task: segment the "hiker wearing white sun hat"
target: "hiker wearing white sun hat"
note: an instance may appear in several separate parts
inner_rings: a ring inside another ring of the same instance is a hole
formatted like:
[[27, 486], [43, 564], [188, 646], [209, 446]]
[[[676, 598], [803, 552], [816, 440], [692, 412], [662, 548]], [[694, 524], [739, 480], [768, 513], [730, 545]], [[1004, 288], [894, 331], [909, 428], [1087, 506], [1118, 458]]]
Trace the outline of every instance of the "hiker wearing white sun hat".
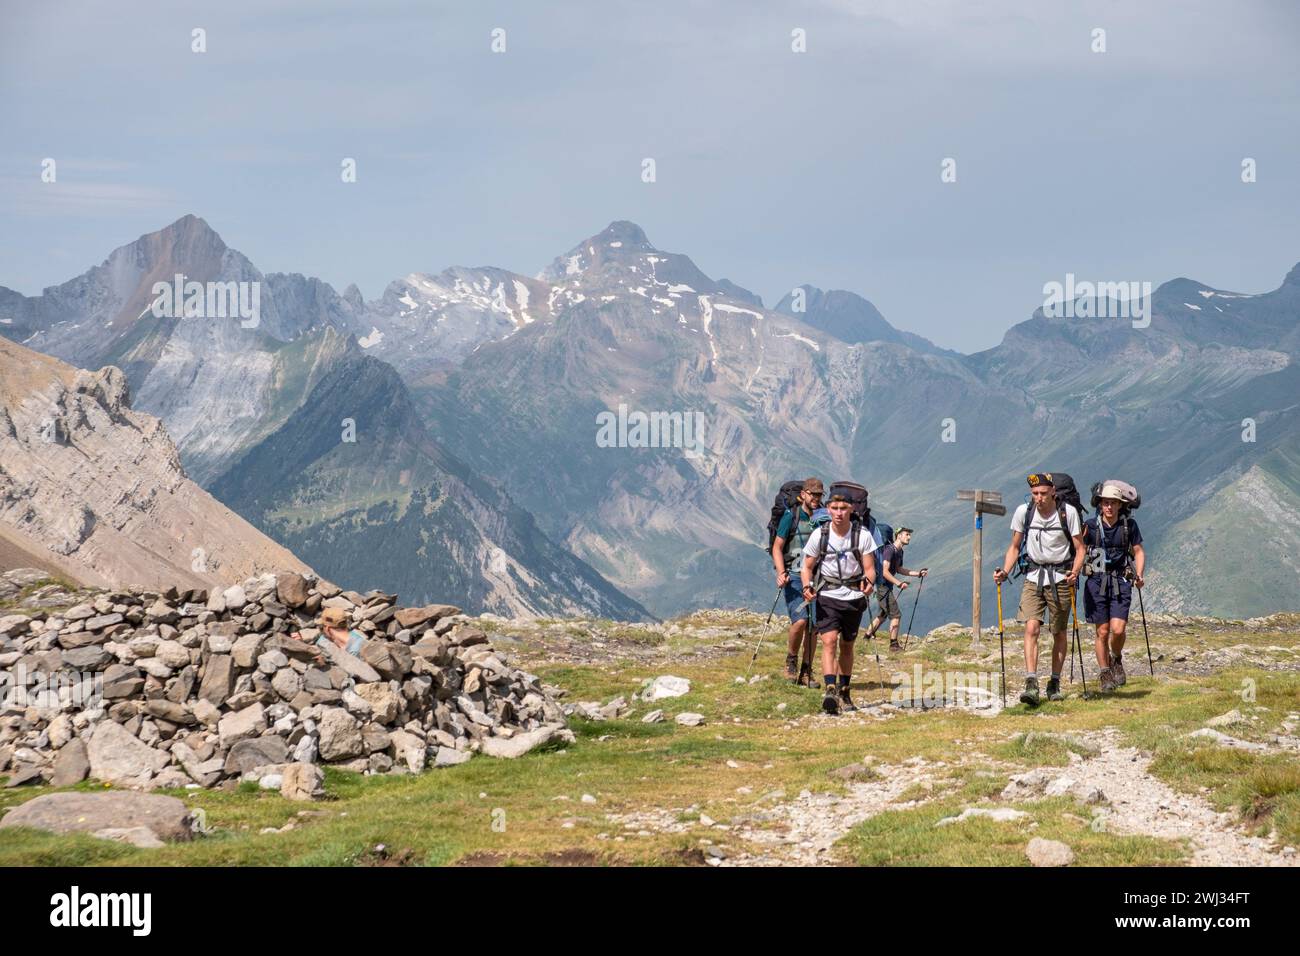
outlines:
[[1108, 479], [1093, 486], [1091, 503], [1098, 513], [1085, 523], [1083, 538], [1088, 551], [1085, 567], [1088, 577], [1084, 592], [1085, 617], [1096, 629], [1095, 653], [1101, 672], [1101, 690], [1106, 693], [1124, 685], [1127, 679], [1122, 658], [1133, 587], [1143, 588], [1146, 558], [1140, 531], [1130, 512], [1140, 506], [1141, 499], [1133, 485], [1114, 479]]

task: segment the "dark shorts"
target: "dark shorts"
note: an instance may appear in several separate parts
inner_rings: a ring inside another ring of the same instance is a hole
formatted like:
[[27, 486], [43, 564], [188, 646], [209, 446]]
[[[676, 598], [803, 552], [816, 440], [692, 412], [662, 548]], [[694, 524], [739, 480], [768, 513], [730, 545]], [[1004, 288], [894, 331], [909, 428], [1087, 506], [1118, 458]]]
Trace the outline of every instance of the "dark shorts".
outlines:
[[[1084, 590], [1084, 608], [1086, 621], [1091, 624], [1104, 624], [1113, 619], [1128, 620], [1132, 596], [1132, 583], [1117, 575], [1095, 575], [1087, 578]], [[1109, 594], [1105, 589], [1109, 577]]]
[[800, 577], [796, 574], [790, 577], [783, 589], [783, 593], [789, 618], [792, 623], [807, 619], [807, 611], [802, 594], [802, 585]]
[[867, 603], [865, 599], [858, 601], [843, 601], [820, 596], [815, 603], [815, 631], [819, 634], [829, 631], [837, 631], [840, 635], [840, 639], [850, 642], [856, 640], [861, 621], [867, 608]]

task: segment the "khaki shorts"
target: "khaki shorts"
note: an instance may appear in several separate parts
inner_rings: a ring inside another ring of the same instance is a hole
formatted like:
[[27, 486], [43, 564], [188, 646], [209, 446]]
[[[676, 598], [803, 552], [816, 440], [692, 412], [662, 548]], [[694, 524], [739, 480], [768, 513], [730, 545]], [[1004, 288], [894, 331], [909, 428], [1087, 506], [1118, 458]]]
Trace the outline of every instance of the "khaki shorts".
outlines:
[[901, 619], [901, 610], [897, 598], [897, 592], [893, 589], [886, 590], [878, 588], [876, 593], [882, 617], [887, 616], [892, 619]]
[[1049, 631], [1054, 634], [1064, 632], [1068, 626], [1070, 611], [1070, 586], [1063, 582], [1055, 586], [1050, 585], [1042, 586], [1027, 581], [1023, 586], [1016, 619], [1025, 622], [1036, 619], [1041, 621], [1046, 611], [1050, 610]]

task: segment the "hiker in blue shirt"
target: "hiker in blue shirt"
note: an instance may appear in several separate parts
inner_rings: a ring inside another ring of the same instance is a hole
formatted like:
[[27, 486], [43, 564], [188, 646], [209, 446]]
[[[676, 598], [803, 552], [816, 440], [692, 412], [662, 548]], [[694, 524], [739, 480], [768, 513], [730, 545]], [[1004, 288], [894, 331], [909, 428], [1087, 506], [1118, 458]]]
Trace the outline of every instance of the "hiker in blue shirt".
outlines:
[[802, 551], [813, 530], [812, 515], [821, 505], [824, 489], [822, 481], [817, 478], [810, 478], [805, 481], [796, 507], [786, 511], [777, 528], [771, 553], [778, 587], [782, 588], [790, 621], [788, 632], [788, 648], [784, 677], [803, 686], [811, 686], [813, 681], [811, 664], [812, 650], [811, 639], [806, 642], [803, 667], [796, 671], [800, 645], [805, 639], [807, 627], [807, 608], [796, 576], [791, 573], [802, 560]]
[[1137, 498], [1135, 489], [1125, 483], [1109, 480], [1102, 484], [1093, 501], [1098, 514], [1085, 522], [1083, 538], [1088, 551], [1088, 575], [1084, 592], [1085, 619], [1096, 627], [1095, 653], [1101, 672], [1101, 690], [1108, 693], [1127, 683], [1122, 657], [1133, 586], [1144, 587], [1145, 556], [1140, 529], [1129, 513], [1129, 502]]

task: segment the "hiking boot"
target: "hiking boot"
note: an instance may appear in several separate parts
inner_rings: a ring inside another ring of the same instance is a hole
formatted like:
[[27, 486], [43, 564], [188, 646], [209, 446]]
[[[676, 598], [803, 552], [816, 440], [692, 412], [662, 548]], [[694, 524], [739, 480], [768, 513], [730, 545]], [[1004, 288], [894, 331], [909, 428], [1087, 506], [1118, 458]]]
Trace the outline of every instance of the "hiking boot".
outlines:
[[1049, 678], [1046, 690], [1046, 696], [1049, 701], [1060, 701], [1064, 699], [1064, 696], [1061, 692], [1059, 678]]
[[838, 689], [839, 703], [841, 713], [854, 712], [859, 709], [851, 699], [849, 687], [845, 685], [841, 685]]
[[838, 689], [834, 686], [826, 686], [822, 703], [822, 711], [829, 715], [837, 715], [840, 711]]
[[1032, 707], [1038, 706], [1040, 702], [1039, 690], [1036, 676], [1031, 676], [1026, 678], [1025, 687], [1019, 698], [1020, 701]]
[[1100, 687], [1102, 693], [1108, 693], [1116, 690], [1118, 686], [1114, 674], [1114, 669], [1113, 668], [1103, 668], [1100, 672]]
[[901, 652], [903, 649], [901, 644], [896, 640], [891, 640], [889, 647], [889, 651], [896, 651]]
[[1117, 688], [1126, 684], [1126, 673], [1121, 659], [1116, 657], [1111, 657], [1111, 670], [1114, 683]]
[[796, 654], [787, 654], [785, 661], [785, 678], [792, 682], [798, 682], [798, 659]]
[[817, 686], [813, 676], [811, 666], [806, 663], [801, 666], [796, 682], [798, 686], [811, 688]]

